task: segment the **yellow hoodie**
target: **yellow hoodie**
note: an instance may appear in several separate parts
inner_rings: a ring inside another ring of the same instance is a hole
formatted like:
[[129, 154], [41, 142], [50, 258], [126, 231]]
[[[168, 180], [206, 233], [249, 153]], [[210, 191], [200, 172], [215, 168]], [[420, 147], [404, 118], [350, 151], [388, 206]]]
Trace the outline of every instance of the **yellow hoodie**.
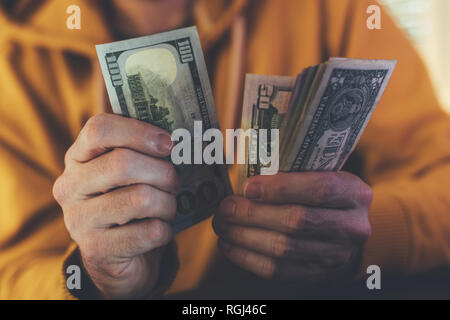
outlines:
[[[450, 264], [450, 195], [447, 188], [450, 180], [450, 120], [440, 109], [423, 64], [405, 37], [386, 14], [382, 12], [382, 30], [368, 30], [366, 26], [366, 8], [374, 1], [358, 0], [292, 0], [220, 1], [196, 1], [193, 12], [205, 52], [222, 129], [239, 127], [244, 73], [253, 73], [295, 76], [304, 67], [322, 62], [330, 56], [366, 58], [397, 59], [399, 63], [385, 94], [347, 167], [371, 185], [374, 192], [374, 201], [369, 213], [374, 233], [365, 247], [362, 271], [367, 265], [378, 264], [385, 273], [410, 274]], [[2, 1], [0, 15], [0, 298], [62, 299], [74, 298], [66, 288], [64, 267], [77, 251], [65, 228], [62, 213], [52, 196], [52, 186], [56, 178], [63, 170], [63, 156], [88, 118], [104, 110], [104, 86], [93, 45], [114, 40], [97, 1], [79, 0]], [[275, 283], [261, 280], [233, 266], [218, 253], [212, 223], [208, 220], [176, 236], [179, 266], [166, 294], [185, 292], [187, 297], [260, 297], [262, 292], [277, 296], [295, 297], [295, 287], [291, 292]], [[66, 25], [66, 8], [73, 4], [79, 5], [82, 13], [82, 30], [67, 30]], [[230, 174], [235, 182], [235, 169]]]

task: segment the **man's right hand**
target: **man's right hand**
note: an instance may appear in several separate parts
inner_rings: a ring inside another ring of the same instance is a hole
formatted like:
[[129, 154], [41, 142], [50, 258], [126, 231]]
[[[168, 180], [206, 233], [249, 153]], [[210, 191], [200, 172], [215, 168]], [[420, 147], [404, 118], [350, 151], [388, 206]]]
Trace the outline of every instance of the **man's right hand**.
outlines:
[[65, 225], [74, 241], [78, 244], [84, 267], [97, 287], [105, 298], [121, 298], [142, 297], [155, 289], [159, 276], [160, 262], [164, 248], [171, 240], [171, 223], [175, 219], [176, 201], [175, 195], [180, 185], [178, 176], [172, 164], [160, 158], [170, 155], [172, 147], [171, 136], [164, 130], [140, 121], [111, 114], [103, 114], [92, 117], [83, 128], [78, 138], [65, 155], [65, 171], [56, 181], [53, 190], [54, 196], [63, 209]]

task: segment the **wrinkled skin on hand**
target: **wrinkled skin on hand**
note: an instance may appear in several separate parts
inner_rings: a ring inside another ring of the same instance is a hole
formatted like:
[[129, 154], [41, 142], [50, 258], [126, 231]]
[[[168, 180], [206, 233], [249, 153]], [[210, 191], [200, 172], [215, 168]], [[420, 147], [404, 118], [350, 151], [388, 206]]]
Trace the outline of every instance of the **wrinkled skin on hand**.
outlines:
[[371, 229], [368, 217], [369, 208], [372, 200], [372, 189], [357, 177], [348, 173], [320, 172], [308, 172], [306, 173], [283, 173], [273, 176], [258, 176], [249, 178], [244, 184], [244, 197], [230, 196], [222, 201], [219, 213], [214, 217], [213, 226], [219, 237], [219, 246], [224, 255], [238, 266], [267, 279], [277, 279], [313, 283], [320, 283], [355, 271], [359, 265], [359, 257], [364, 244], [371, 234]]

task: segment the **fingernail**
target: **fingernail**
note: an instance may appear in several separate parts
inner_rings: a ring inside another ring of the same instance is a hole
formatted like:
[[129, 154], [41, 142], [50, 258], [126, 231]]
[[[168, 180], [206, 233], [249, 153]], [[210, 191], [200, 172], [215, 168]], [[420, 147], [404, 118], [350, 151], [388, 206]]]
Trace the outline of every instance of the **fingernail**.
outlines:
[[228, 199], [222, 203], [221, 208], [222, 216], [229, 218], [233, 217], [235, 214], [236, 204], [234, 200]]
[[256, 183], [249, 183], [245, 189], [244, 194], [247, 199], [254, 200], [260, 199], [262, 195], [262, 188], [260, 184]]
[[173, 144], [173, 142], [170, 135], [166, 133], [159, 133], [156, 139], [156, 146], [159, 152], [163, 153], [167, 153], [171, 151]]

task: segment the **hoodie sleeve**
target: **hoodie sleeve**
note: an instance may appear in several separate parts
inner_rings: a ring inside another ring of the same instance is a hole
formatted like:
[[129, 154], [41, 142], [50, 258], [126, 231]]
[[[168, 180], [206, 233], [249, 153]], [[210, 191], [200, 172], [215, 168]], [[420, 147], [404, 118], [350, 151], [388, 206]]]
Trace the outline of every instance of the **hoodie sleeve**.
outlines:
[[[19, 49], [13, 42], [0, 38], [1, 51], [0, 56], [0, 113], [0, 204], [0, 299], [69, 299], [73, 297], [66, 288], [64, 261], [74, 250], [73, 244], [65, 228], [60, 209], [52, 197], [52, 186], [54, 180], [60, 172], [63, 154], [59, 147], [68, 142], [67, 135], [62, 129], [57, 118], [48, 110], [43, 108], [40, 92], [32, 88], [32, 80], [23, 73], [24, 69], [32, 67], [39, 60], [34, 60], [29, 51]], [[51, 128], [56, 129], [55, 135], [50, 133]], [[42, 75], [35, 80], [41, 79], [46, 75]]]
[[[448, 181], [450, 181], [450, 118], [441, 109], [434, 93], [430, 79], [423, 63], [407, 38], [395, 25], [385, 10], [381, 11], [381, 30], [368, 30], [366, 22], [369, 16], [366, 9], [376, 1], [328, 1], [326, 10], [327, 40], [327, 50], [331, 56], [344, 56], [354, 58], [379, 59], [393, 59], [398, 60], [397, 68], [379, 105], [355, 152], [362, 159], [364, 179], [373, 187], [374, 199], [369, 215], [372, 226], [372, 235], [366, 246], [363, 259], [363, 273], [368, 265], [379, 265], [381, 270], [403, 274], [414, 273], [449, 264], [450, 260], [450, 197], [448, 191]], [[331, 28], [338, 25], [342, 28]]]
[[[61, 212], [51, 197], [52, 180], [33, 160], [23, 154], [5, 137], [9, 127], [2, 124], [0, 128], [0, 205], [0, 299], [69, 299], [73, 297], [66, 288], [64, 262], [74, 249], [68, 235], [65, 230]], [[20, 140], [20, 132], [15, 131], [16, 138]], [[2, 115], [5, 107], [1, 105]]]

